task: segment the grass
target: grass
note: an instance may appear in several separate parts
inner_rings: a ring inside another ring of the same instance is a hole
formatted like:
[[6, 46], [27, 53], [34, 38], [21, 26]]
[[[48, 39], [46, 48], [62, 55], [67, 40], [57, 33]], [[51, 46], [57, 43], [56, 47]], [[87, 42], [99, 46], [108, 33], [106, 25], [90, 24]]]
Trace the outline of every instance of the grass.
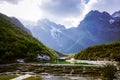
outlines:
[[17, 75], [0, 75], [0, 80], [9, 80], [17, 77]]
[[23, 80], [41, 80], [43, 79], [39, 76], [35, 76], [37, 77], [31, 76], [33, 77], [30, 77]]

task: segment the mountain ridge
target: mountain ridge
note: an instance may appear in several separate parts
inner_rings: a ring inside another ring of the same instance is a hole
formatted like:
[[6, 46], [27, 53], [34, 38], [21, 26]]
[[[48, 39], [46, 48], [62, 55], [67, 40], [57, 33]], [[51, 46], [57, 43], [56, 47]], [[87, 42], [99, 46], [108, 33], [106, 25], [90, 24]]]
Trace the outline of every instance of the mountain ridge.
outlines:
[[[120, 34], [120, 18], [118, 17], [113, 17], [108, 13], [104, 11], [105, 12], [100, 12], [96, 10], [94, 11], [90, 11], [86, 16], [83, 21], [82, 20], [78, 26], [79, 27], [73, 28], [65, 29], [64, 25], [59, 25], [55, 23], [50, 21], [51, 20], [44, 20], [44, 22], [39, 22], [39, 24], [31, 29], [31, 31], [34, 35], [36, 37], [43, 42], [43, 43], [56, 50], [63, 53], [73, 53], [78, 52], [83, 49], [93, 45], [108, 43], [120, 40], [119, 36]], [[63, 27], [62, 29], [59, 27]], [[44, 30], [42, 29], [45, 28]]]

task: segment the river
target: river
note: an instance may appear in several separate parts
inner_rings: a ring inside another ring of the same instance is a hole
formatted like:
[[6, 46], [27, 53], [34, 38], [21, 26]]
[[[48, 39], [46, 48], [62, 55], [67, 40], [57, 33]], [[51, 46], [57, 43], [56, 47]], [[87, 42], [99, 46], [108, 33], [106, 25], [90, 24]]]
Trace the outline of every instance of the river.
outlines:
[[42, 76], [43, 80], [88, 80], [88, 78], [81, 77], [73, 76], [54, 76], [48, 75], [50, 76]]

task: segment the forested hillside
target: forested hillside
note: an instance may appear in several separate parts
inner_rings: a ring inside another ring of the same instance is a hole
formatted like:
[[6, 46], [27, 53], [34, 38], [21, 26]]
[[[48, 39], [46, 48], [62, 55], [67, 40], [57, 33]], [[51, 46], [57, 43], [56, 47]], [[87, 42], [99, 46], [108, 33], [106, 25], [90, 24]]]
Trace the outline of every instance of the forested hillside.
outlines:
[[16, 59], [20, 59], [21, 58], [26, 60], [27, 61], [34, 61], [36, 58], [37, 54], [43, 54], [51, 57], [51, 59], [55, 59], [57, 56], [56, 57], [56, 52], [54, 50], [50, 49], [44, 45], [36, 39], [34, 37], [33, 38], [31, 34], [29, 34], [23, 30], [19, 27], [14, 24], [10, 19], [10, 18], [2, 14], [0, 14], [0, 63], [13, 62], [17, 61], [16, 60]]
[[115, 59], [116, 61], [120, 61], [120, 42], [113, 42], [115, 43], [107, 44], [100, 45], [89, 47], [76, 54], [75, 57], [77, 59], [86, 59], [84, 60], [88, 59], [97, 60], [99, 58], [104, 58]]

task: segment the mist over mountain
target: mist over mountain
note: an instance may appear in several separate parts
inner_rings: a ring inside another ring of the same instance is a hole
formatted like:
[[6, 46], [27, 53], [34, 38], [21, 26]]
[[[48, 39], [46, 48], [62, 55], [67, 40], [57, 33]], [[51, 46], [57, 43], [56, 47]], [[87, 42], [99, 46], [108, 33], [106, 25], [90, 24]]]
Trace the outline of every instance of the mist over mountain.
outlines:
[[45, 44], [50, 47], [60, 52], [65, 53], [73, 53], [78, 52], [83, 49], [87, 47], [99, 44], [108, 43], [118, 41], [120, 41], [120, 15], [120, 11], [113, 13], [113, 15], [108, 14], [110, 13], [104, 12], [94, 11], [90, 11], [86, 16], [83, 21], [82, 20], [78, 26], [79, 27], [66, 29], [64, 25], [57, 24], [51, 21], [46, 19], [39, 21], [38, 22], [36, 26], [32, 27], [31, 31], [34, 36], [40, 40]]

